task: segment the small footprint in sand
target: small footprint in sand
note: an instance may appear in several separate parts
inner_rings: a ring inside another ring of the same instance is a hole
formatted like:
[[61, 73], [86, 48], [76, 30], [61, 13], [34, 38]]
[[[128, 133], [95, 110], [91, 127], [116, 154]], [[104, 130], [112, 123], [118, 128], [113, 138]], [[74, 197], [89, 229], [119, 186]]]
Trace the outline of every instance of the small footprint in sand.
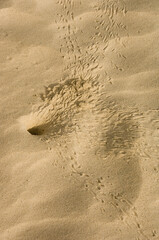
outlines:
[[[42, 103], [37, 109], [27, 116], [21, 118], [21, 124], [31, 135], [41, 135], [52, 143], [52, 139], [56, 139], [56, 144], [61, 143], [60, 154], [63, 150], [65, 156], [60, 158], [63, 169], [67, 168], [70, 172], [70, 176], [80, 182], [84, 189], [92, 194], [92, 198], [96, 200], [97, 212], [98, 217], [108, 221], [121, 217], [132, 207], [139, 194], [142, 182], [138, 151], [138, 142], [140, 142], [140, 126], [135, 116], [136, 110], [128, 110], [119, 105], [115, 102], [106, 94], [105, 87], [94, 72], [100, 69], [100, 63], [98, 63], [98, 44], [89, 44], [89, 51], [81, 51], [73, 28], [68, 21], [73, 21], [66, 15], [67, 5], [63, 10], [64, 16], [60, 17], [60, 22], [63, 21], [63, 26], [68, 27], [65, 37], [66, 43], [63, 45], [68, 47], [67, 57], [74, 60], [66, 61], [67, 65], [65, 69], [74, 71], [70, 78], [57, 83], [51, 84], [45, 88], [45, 92], [41, 95]], [[102, 7], [102, 13], [96, 20], [100, 21], [100, 28], [102, 32], [107, 26], [104, 17], [104, 10], [108, 15], [110, 28], [113, 24], [113, 30], [118, 24], [114, 22], [113, 15], [120, 11], [125, 11], [124, 8], [119, 9], [117, 5], [117, 1], [109, 7], [104, 1], [100, 1], [100, 7]], [[98, 35], [94, 37], [107, 44], [108, 39], [104, 36]], [[77, 154], [71, 160], [72, 150]], [[86, 71], [90, 77], [82, 77]], [[113, 33], [116, 38], [117, 36], [116, 28]], [[64, 139], [66, 147], [61, 144]], [[101, 11], [101, 9], [97, 9], [97, 13]], [[88, 61], [91, 63], [89, 67]], [[57, 150], [55, 146], [53, 150]], [[119, 24], [118, 28], [122, 27]], [[116, 69], [119, 66], [115, 65]], [[109, 212], [112, 212], [111, 217]], [[62, 52], [63, 48], [59, 50]]]
[[[139, 125], [134, 116], [138, 114], [134, 111], [127, 111], [107, 97], [103, 89], [98, 82], [98, 79], [89, 79], [85, 80], [81, 77], [66, 80], [60, 83], [52, 84], [45, 88], [45, 92], [41, 94], [42, 104], [36, 111], [24, 118], [27, 131], [33, 135], [41, 135], [49, 140], [56, 139], [56, 143], [60, 142], [61, 138], [65, 137], [65, 154], [68, 161], [63, 161], [63, 169], [70, 169], [70, 173], [77, 181], [81, 182], [84, 188], [92, 194], [92, 197], [96, 199], [100, 210], [102, 207], [102, 218], [108, 221], [123, 215], [132, 207], [139, 194], [142, 181], [138, 155], [137, 154], [137, 143], [140, 139]], [[77, 153], [71, 160], [70, 156], [73, 149]], [[113, 214], [109, 217], [109, 209], [112, 209]], [[131, 201], [131, 205], [126, 203]]]

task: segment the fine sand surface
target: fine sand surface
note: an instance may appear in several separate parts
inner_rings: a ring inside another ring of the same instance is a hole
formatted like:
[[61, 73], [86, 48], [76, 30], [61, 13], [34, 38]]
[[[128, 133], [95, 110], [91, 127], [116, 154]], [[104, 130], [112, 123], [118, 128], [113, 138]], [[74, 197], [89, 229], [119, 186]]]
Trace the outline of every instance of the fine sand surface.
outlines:
[[32, 0], [0, 0], [0, 89], [1, 93], [0, 104], [0, 157], [0, 240], [159, 240], [159, 160], [158, 156], [159, 144], [159, 33], [159, 0]]

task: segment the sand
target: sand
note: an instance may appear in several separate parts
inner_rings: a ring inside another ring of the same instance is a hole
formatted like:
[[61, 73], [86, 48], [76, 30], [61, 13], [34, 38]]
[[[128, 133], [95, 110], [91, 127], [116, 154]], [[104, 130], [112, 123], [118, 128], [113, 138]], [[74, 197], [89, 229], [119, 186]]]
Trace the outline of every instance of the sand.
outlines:
[[159, 88], [158, 73], [159, 57], [158, 53], [159, 47], [158, 41], [159, 33], [159, 0], [87, 0], [0, 0], [0, 85], [1, 97], [0, 102], [1, 134], [0, 139], [1, 167], [0, 182], [1, 186], [0, 211], [0, 240], [132, 240], [159, 240], [159, 165], [158, 158], [159, 136]]

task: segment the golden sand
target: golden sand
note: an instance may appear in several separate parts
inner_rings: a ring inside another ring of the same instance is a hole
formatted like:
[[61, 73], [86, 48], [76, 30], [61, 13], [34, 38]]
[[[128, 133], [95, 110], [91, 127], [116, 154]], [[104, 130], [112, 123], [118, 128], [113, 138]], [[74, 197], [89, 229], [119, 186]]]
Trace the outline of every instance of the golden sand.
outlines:
[[158, 54], [159, 20], [159, 2], [155, 0], [56, 0], [2, 0], [0, 4], [0, 83], [1, 97], [0, 101], [1, 133], [0, 143], [1, 160], [0, 189], [1, 193], [0, 204], [0, 240], [159, 240], [159, 235], [159, 174], [158, 152], [159, 142], [159, 96], [158, 66], [159, 62]]

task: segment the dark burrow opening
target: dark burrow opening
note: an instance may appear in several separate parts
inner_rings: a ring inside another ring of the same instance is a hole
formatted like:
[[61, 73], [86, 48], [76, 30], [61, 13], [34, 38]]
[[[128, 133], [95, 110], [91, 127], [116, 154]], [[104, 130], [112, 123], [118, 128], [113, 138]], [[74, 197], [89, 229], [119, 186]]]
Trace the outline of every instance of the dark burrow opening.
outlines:
[[42, 135], [43, 134], [43, 130], [42, 130], [37, 127], [32, 127], [34, 128], [30, 128], [26, 130], [32, 135]]

